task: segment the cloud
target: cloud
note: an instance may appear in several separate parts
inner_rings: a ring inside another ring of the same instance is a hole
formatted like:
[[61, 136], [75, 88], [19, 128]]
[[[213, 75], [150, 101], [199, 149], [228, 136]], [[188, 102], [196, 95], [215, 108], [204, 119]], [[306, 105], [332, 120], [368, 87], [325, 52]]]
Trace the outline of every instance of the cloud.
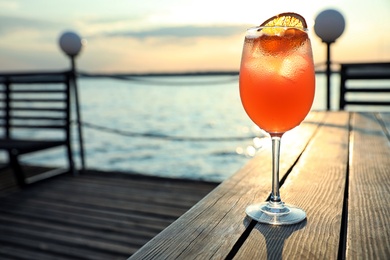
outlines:
[[42, 30], [48, 29], [52, 29], [57, 28], [58, 24], [54, 22], [50, 22], [43, 20], [35, 19], [31, 18], [27, 18], [12, 16], [5, 16], [1, 15], [0, 18], [0, 32], [1, 34], [5, 34], [11, 32], [19, 31], [23, 31], [27, 29]]
[[238, 34], [243, 32], [248, 26], [242, 25], [228, 25], [208, 26], [204, 26], [187, 25], [183, 26], [178, 26], [164, 27], [153, 29], [137, 31], [125, 31], [119, 32], [107, 33], [106, 36], [113, 37], [126, 37], [142, 39], [155, 37], [160, 38], [166, 37], [171, 38], [182, 38], [205, 37], [226, 37]]

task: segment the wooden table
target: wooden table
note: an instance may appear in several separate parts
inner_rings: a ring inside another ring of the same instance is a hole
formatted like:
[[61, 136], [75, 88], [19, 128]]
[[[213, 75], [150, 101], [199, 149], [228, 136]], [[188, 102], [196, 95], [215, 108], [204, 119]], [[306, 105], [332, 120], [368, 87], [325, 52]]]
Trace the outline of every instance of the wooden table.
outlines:
[[271, 187], [271, 156], [269, 139], [256, 157], [230, 178], [225, 181], [200, 202], [134, 254], [130, 259], [345, 259], [390, 259], [390, 113], [324, 112], [312, 112], [301, 126], [285, 134], [282, 139], [280, 176], [281, 184], [281, 194], [283, 201], [302, 207], [307, 212], [307, 219], [299, 224], [288, 226], [275, 226], [260, 224], [247, 218], [244, 210], [249, 204], [266, 200], [269, 195]]

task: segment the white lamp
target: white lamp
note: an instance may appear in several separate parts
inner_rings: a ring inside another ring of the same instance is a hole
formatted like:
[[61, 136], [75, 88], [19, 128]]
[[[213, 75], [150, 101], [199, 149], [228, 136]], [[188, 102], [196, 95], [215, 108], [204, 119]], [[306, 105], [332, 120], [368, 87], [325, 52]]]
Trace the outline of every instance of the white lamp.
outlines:
[[345, 27], [345, 21], [343, 15], [339, 12], [333, 9], [329, 9], [319, 13], [315, 20], [314, 28], [315, 32], [327, 46], [326, 77], [327, 75], [327, 109], [330, 110], [330, 81], [331, 71], [330, 67], [331, 63], [330, 54], [330, 45], [336, 41], [336, 39], [340, 37], [344, 31]]

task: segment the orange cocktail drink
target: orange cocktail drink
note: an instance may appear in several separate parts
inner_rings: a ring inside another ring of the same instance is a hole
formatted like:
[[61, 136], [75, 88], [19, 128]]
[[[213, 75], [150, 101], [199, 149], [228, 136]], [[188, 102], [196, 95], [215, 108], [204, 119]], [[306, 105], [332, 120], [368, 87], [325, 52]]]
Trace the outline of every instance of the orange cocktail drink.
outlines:
[[256, 27], [248, 30], [245, 40], [242, 56], [240, 72], [240, 94], [243, 105], [246, 112], [253, 121], [261, 128], [267, 132], [273, 134], [281, 134], [299, 125], [309, 112], [314, 98], [315, 88], [315, 77], [310, 40], [306, 31], [302, 29], [286, 27], [272, 28], [266, 28]]
[[281, 199], [279, 187], [279, 167], [281, 139], [285, 132], [299, 125], [304, 119], [310, 110], [315, 95], [315, 74], [310, 40], [307, 33], [307, 24], [304, 18], [298, 14], [289, 12], [279, 14], [270, 18], [261, 24], [261, 26], [248, 29], [245, 36], [240, 71], [240, 95], [243, 106], [246, 112], [256, 125], [269, 133], [272, 143], [272, 191], [267, 201], [248, 205], [245, 211], [249, 217], [261, 223], [276, 225], [289, 225], [303, 221], [306, 217], [306, 212], [297, 206], [286, 204]]

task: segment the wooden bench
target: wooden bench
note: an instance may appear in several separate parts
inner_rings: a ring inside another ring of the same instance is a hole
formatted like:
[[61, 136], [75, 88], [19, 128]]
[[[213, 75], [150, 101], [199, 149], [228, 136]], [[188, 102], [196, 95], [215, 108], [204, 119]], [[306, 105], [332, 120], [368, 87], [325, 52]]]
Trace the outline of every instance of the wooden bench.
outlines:
[[390, 63], [352, 63], [348, 64], [341, 64], [340, 77], [340, 92], [339, 107], [342, 111], [351, 107], [355, 110], [365, 107], [371, 106], [375, 111], [382, 106], [390, 106]]
[[245, 208], [252, 203], [264, 201], [269, 197], [271, 186], [271, 153], [270, 140], [266, 141], [256, 157], [251, 160], [240, 170], [220, 185], [207, 196], [133, 255], [130, 259], [318, 259], [387, 259], [390, 255], [389, 209], [390, 197], [389, 192], [390, 180], [389, 176], [390, 162], [390, 113], [369, 113], [339, 111], [335, 112], [312, 112], [302, 125], [285, 134], [282, 139], [280, 172], [281, 194], [283, 201], [304, 208], [307, 214], [307, 219], [300, 223], [288, 226], [275, 226], [258, 223], [246, 217]]
[[[0, 128], [2, 131], [2, 136], [0, 140], [0, 150], [6, 151], [8, 156], [8, 161], [7, 165], [11, 166], [13, 170], [18, 183], [21, 187], [52, 175], [74, 170], [74, 165], [71, 146], [71, 131], [70, 127], [71, 115], [70, 88], [72, 76], [71, 72], [67, 72], [37, 73], [22, 73], [0, 74], [0, 102], [1, 106], [0, 123]], [[65, 170], [59, 169], [28, 178], [23, 172], [20, 161], [22, 155], [61, 146], [65, 146], [66, 150], [68, 166]]]

